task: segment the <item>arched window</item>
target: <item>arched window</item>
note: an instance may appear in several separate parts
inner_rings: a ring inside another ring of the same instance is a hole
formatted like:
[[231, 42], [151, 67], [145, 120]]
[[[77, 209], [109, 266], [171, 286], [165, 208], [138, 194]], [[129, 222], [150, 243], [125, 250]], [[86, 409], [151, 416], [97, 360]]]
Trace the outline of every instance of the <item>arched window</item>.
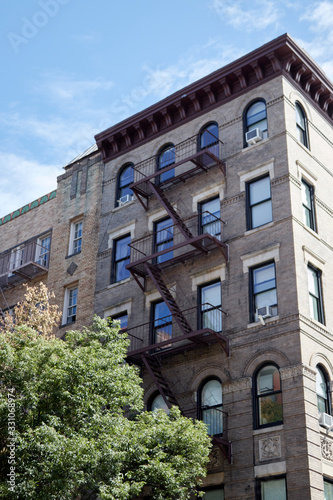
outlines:
[[[160, 170], [174, 164], [175, 162], [175, 148], [173, 144], [164, 145], [158, 155], [157, 169]], [[158, 183], [162, 183], [174, 177], [175, 173], [174, 168], [161, 174], [158, 178]]]
[[133, 183], [134, 179], [134, 175], [133, 164], [128, 164], [123, 166], [119, 172], [118, 175], [117, 187], [116, 206], [121, 206], [121, 205], [130, 201], [133, 199], [133, 191], [128, 187]]
[[198, 396], [199, 406], [199, 417], [207, 426], [207, 431], [209, 435], [219, 435], [223, 434], [222, 389], [221, 383], [218, 379], [214, 378], [206, 381], [200, 387]]
[[318, 365], [316, 367], [316, 384], [317, 402], [318, 412], [323, 412], [331, 415], [330, 395], [329, 391], [328, 378], [323, 368]]
[[215, 121], [205, 125], [201, 130], [199, 134], [199, 139], [198, 144], [199, 150], [202, 150], [208, 148], [219, 158], [219, 154], [218, 144], [219, 134], [218, 125]]
[[267, 113], [266, 108], [266, 102], [262, 99], [253, 102], [245, 109], [244, 116], [244, 132], [245, 140], [244, 145], [247, 145], [246, 133], [251, 131], [258, 128], [261, 132], [263, 140], [268, 137]]
[[282, 402], [282, 395], [280, 377], [278, 367], [272, 364], [267, 364], [259, 368], [255, 375], [255, 427], [258, 428], [283, 423]]
[[308, 148], [309, 146], [308, 137], [307, 120], [306, 115], [303, 108], [300, 104], [301, 103], [296, 102], [295, 105], [296, 117], [296, 121], [297, 137], [300, 143], [304, 145], [304, 146]]
[[152, 411], [153, 412], [157, 410], [161, 409], [167, 414], [169, 414], [169, 409], [161, 394], [155, 394], [151, 400], [149, 405], [148, 406], [151, 412]]

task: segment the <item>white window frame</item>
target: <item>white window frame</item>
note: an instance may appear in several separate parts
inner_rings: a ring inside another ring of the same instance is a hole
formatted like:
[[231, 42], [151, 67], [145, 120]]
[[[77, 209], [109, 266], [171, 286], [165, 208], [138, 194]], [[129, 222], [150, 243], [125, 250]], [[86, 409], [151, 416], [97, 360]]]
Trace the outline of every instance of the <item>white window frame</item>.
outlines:
[[[45, 257], [46, 254], [47, 256], [47, 252], [43, 251], [42, 245], [42, 241], [48, 238], [50, 238], [50, 245], [51, 247], [51, 241], [52, 237], [51, 232], [41, 235], [37, 240], [36, 251], [35, 258], [35, 262], [41, 265], [45, 265], [38, 262]], [[48, 250], [47, 264], [49, 263], [50, 253], [50, 248]], [[48, 267], [48, 265], [47, 265], [43, 267]]]
[[[74, 324], [76, 321], [77, 316], [77, 312], [76, 311], [75, 317], [75, 321], [69, 322], [68, 319], [69, 317], [68, 312], [68, 308], [76, 306], [77, 309], [78, 301], [78, 283], [75, 284], [67, 287], [66, 286], [65, 293], [64, 302], [63, 313], [63, 317], [62, 324], [65, 325], [70, 324]], [[77, 290], [76, 297], [76, 303], [71, 305], [70, 306], [71, 291], [75, 291], [73, 290]]]
[[[78, 219], [74, 221], [71, 223], [70, 232], [69, 244], [68, 255], [72, 255], [76, 254], [81, 253], [82, 245], [83, 225], [83, 217], [82, 219]], [[76, 225], [81, 224], [81, 234], [80, 236], [75, 238]], [[80, 250], [76, 252], [74, 250], [75, 242], [77, 242], [80, 241]]]

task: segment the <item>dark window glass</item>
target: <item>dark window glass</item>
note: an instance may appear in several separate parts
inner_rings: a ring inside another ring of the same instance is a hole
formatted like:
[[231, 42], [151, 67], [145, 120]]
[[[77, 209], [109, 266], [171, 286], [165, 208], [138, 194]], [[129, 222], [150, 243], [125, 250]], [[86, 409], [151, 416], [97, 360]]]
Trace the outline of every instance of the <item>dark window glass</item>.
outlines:
[[306, 147], [308, 148], [308, 140], [307, 121], [305, 113], [302, 107], [299, 103], [296, 102], [295, 106], [296, 116], [296, 121], [297, 137], [299, 141], [300, 142]]
[[160, 301], [152, 304], [153, 320], [153, 343], [159, 343], [168, 340], [172, 337], [172, 316], [165, 302], [164, 301]]
[[119, 173], [118, 177], [117, 198], [117, 202], [116, 206], [120, 206], [121, 204], [131, 200], [133, 196], [133, 191], [128, 187], [133, 183], [134, 179], [134, 174], [133, 165], [131, 164], [122, 168]]
[[321, 277], [321, 271], [309, 265], [308, 268], [308, 279], [309, 289], [310, 311], [310, 317], [324, 324], [324, 317], [322, 296]]
[[272, 221], [272, 208], [270, 177], [266, 176], [248, 183], [247, 184], [247, 215], [248, 229], [252, 229], [268, 223]]
[[[155, 223], [155, 253], [162, 251], [173, 246], [173, 222], [171, 218], [167, 218]], [[156, 258], [156, 262], [159, 263], [165, 262], [173, 257], [173, 250], [165, 253], [161, 255]]]
[[222, 487], [218, 487], [220, 488], [216, 488], [209, 490], [205, 491], [203, 498], [203, 500], [224, 500], [224, 488]]
[[273, 365], [264, 365], [258, 372], [256, 376], [256, 427], [258, 428], [275, 424], [282, 423], [283, 419], [282, 408], [282, 396], [279, 371], [277, 367]]
[[158, 394], [154, 396], [149, 405], [149, 407], [150, 411], [154, 412], [155, 411], [161, 409], [167, 414], [169, 414], [169, 409], [161, 394]]
[[[158, 170], [160, 170], [174, 164], [175, 162], [175, 148], [173, 144], [171, 144], [163, 148], [158, 157]], [[173, 168], [161, 174], [158, 179], [159, 183], [162, 183], [174, 177], [175, 173], [175, 172], [174, 168]]]
[[256, 500], [287, 500], [286, 482], [284, 478], [269, 478], [265, 479], [257, 480], [257, 485]]
[[126, 331], [128, 324], [128, 316], [127, 312], [123, 312], [123, 313], [118, 314], [109, 318], [109, 321], [112, 326], [113, 321], [115, 320], [120, 322], [120, 330]]
[[222, 388], [221, 382], [216, 379], [211, 379], [203, 384], [199, 391], [200, 417], [207, 426], [207, 431], [209, 435], [219, 435], [223, 433], [223, 421]]
[[330, 406], [330, 396], [328, 384], [328, 380], [324, 371], [324, 370], [317, 365], [316, 370], [316, 384], [317, 402], [318, 412], [323, 412], [331, 415]]
[[40, 239], [37, 251], [38, 253], [37, 263], [45, 267], [48, 267], [50, 251], [51, 240], [51, 236], [47, 236], [45, 237]]
[[216, 198], [202, 202], [199, 206], [199, 211], [201, 215], [200, 220], [200, 233], [202, 234], [207, 233], [219, 238], [221, 237], [221, 231], [220, 208], [220, 200], [218, 196]]
[[268, 129], [267, 120], [266, 103], [262, 100], [258, 100], [251, 104], [247, 109], [245, 113], [245, 133], [257, 128], [261, 130], [264, 139], [268, 137]]
[[74, 288], [69, 290], [68, 291], [68, 296], [67, 317], [67, 323], [73, 323], [76, 321], [77, 303], [78, 288]]
[[[202, 150], [212, 146], [217, 145], [219, 136], [218, 126], [216, 123], [212, 123], [204, 127], [200, 133], [200, 142], [199, 142], [201, 151]], [[219, 150], [215, 147], [214, 151], [218, 151]]]
[[113, 275], [113, 282], [117, 282], [125, 279], [129, 277], [130, 273], [125, 267], [130, 261], [130, 249], [129, 245], [131, 240], [130, 234], [114, 241], [114, 252]]
[[303, 210], [305, 223], [310, 229], [316, 230], [315, 223], [314, 199], [314, 191], [313, 187], [302, 179], [302, 200]]
[[202, 286], [199, 289], [200, 294], [201, 314], [200, 328], [207, 328], [217, 332], [222, 332], [222, 321], [221, 298], [221, 282], [219, 281], [214, 283], [213, 283]]
[[[258, 321], [258, 316], [262, 313], [261, 309], [263, 308], [270, 307], [270, 312], [272, 316], [276, 316], [278, 314], [277, 305], [277, 296], [275, 272], [275, 263], [271, 263], [252, 269], [252, 297], [251, 301], [252, 307], [252, 316], [251, 320]], [[258, 315], [258, 309], [260, 310]]]
[[330, 481], [326, 479], [324, 479], [324, 500], [333, 500], [333, 482]]

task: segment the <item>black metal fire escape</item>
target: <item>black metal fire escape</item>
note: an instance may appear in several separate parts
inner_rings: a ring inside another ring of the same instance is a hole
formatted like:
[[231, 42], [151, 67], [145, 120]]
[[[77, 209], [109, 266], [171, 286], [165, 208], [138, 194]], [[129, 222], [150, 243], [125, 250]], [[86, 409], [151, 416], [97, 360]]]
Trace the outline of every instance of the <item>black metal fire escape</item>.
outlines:
[[[191, 138], [175, 147], [175, 162], [156, 172], [156, 157], [148, 159], [134, 167], [134, 181], [131, 188], [146, 211], [148, 210], [149, 197], [156, 197], [174, 224], [169, 228], [173, 236], [173, 246], [158, 250], [154, 244], [156, 237], [154, 233], [131, 242], [131, 254], [130, 263], [126, 266], [142, 290], [145, 290], [146, 277], [150, 277], [161, 297], [167, 306], [172, 318], [172, 335], [157, 343], [150, 338], [151, 325], [145, 324], [128, 330], [131, 343], [127, 359], [145, 366], [168, 407], [178, 403], [161, 370], [160, 360], [164, 356], [218, 342], [229, 357], [229, 341], [221, 332], [205, 327], [198, 327], [197, 318], [199, 308], [195, 307], [182, 311], [163, 279], [164, 269], [169, 265], [184, 261], [198, 254], [206, 254], [215, 249], [219, 249], [224, 259], [228, 262], [228, 246], [217, 237], [209, 232], [200, 233], [198, 215], [183, 220], [167, 198], [166, 191], [172, 186], [217, 166], [225, 177], [225, 164], [221, 159], [220, 142], [215, 140], [214, 144], [198, 152], [196, 138]], [[229, 461], [231, 460], [231, 443], [223, 437], [214, 439]], [[173, 175], [164, 176], [165, 181], [161, 183], [162, 176], [173, 169]], [[168, 258], [164, 261], [158, 259], [168, 253]], [[216, 313], [222, 316], [223, 312], [220, 308]], [[217, 223], [222, 225], [223, 221], [215, 218]]]

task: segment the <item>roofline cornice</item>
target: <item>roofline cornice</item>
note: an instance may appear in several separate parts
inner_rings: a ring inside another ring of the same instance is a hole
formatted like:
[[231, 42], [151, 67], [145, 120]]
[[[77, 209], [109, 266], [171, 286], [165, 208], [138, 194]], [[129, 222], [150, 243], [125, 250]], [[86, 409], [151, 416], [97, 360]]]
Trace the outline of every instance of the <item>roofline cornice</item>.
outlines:
[[202, 114], [282, 74], [294, 83], [313, 103], [329, 121], [333, 122], [333, 85], [327, 77], [307, 53], [302, 50], [288, 34], [284, 34], [244, 56], [185, 87], [153, 105], [96, 135], [96, 142], [105, 163], [117, 157]]

